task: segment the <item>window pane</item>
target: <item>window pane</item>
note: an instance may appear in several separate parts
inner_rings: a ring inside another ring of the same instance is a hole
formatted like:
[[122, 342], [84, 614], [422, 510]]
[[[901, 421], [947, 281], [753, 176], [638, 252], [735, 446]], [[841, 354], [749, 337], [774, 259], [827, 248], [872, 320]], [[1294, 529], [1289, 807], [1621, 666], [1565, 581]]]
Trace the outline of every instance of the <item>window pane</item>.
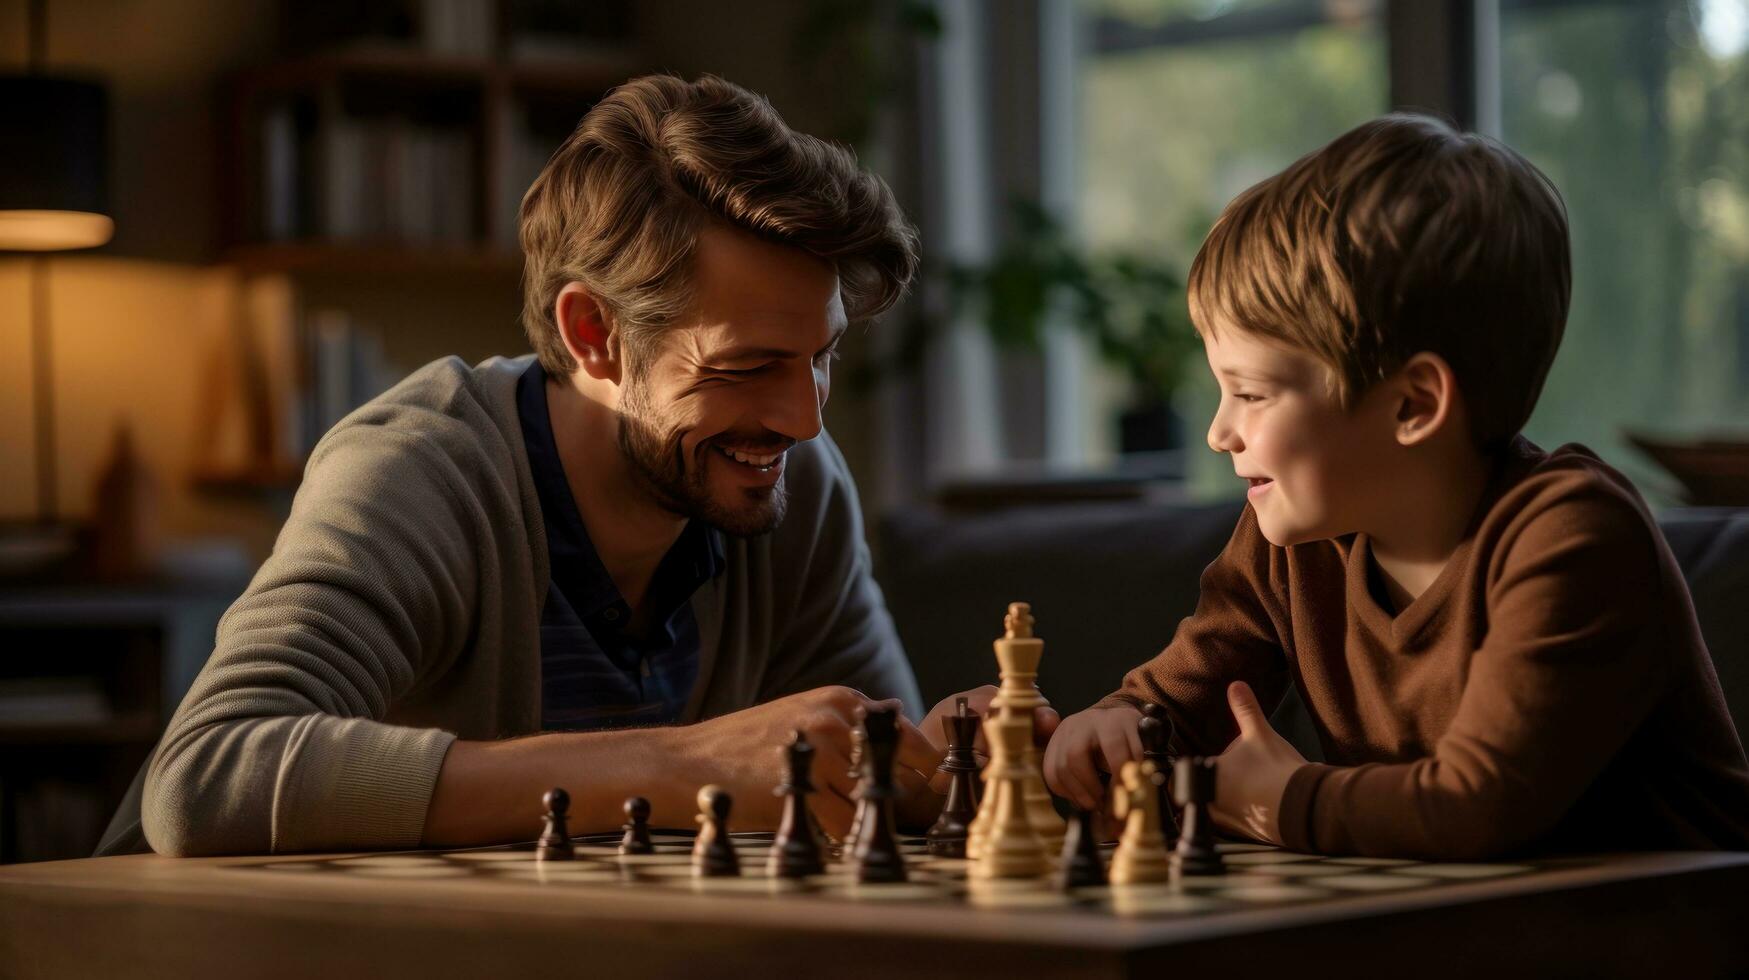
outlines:
[[[1384, 112], [1388, 102], [1383, 29], [1375, 17], [1288, 31], [1091, 55], [1081, 76], [1081, 227], [1090, 246], [1159, 246], [1185, 268], [1219, 210], [1237, 193], [1356, 124]], [[1112, 6], [1117, 0], [1087, 0], [1096, 13]], [[1133, 1], [1120, 4], [1127, 11], [1147, 6]], [[1195, 2], [1163, 3], [1159, 6], [1200, 6]]]
[[1573, 236], [1574, 296], [1563, 345], [1527, 434], [1543, 445], [1582, 441], [1634, 476], [1655, 500], [1674, 483], [1621, 440], [1623, 428], [1691, 436], [1742, 428], [1749, 419], [1749, 63], [1749, 5], [1742, 0], [1638, 0], [1634, 2], [1506, 3], [1501, 16], [1502, 119], [1505, 138], [1551, 177], [1567, 200]]
[[[1167, 258], [1182, 275], [1221, 208], [1239, 192], [1389, 106], [1383, 25], [1375, 5], [1366, 3], [1222, 3], [1217, 0], [1082, 0], [1095, 46], [1081, 67], [1078, 176], [1081, 234], [1091, 249], [1144, 249]], [[1214, 385], [1200, 361], [1189, 365], [1187, 383], [1178, 400], [1188, 442], [1193, 492], [1238, 493], [1229, 461], [1197, 449], [1215, 402]], [[1113, 51], [1112, 39], [1137, 37], [1147, 30], [1171, 43]], [[1110, 379], [1103, 394], [1114, 412], [1125, 402], [1120, 379]], [[1215, 8], [1224, 16], [1204, 20], [1181, 16]]]

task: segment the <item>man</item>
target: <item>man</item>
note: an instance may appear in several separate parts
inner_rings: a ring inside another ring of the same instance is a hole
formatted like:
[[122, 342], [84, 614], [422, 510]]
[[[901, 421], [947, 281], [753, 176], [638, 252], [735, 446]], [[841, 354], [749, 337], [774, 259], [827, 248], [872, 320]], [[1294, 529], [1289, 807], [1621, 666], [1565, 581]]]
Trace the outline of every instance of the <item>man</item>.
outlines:
[[[857, 711], [883, 699], [917, 716], [919, 694], [870, 570], [854, 485], [820, 423], [837, 346], [849, 324], [878, 315], [900, 298], [915, 270], [915, 237], [886, 186], [843, 150], [790, 130], [764, 100], [717, 78], [644, 77], [618, 88], [588, 113], [523, 199], [524, 325], [537, 357], [431, 364], [342, 422], [319, 444], [274, 553], [220, 625], [215, 652], [170, 724], [144, 778], [144, 837], [158, 852], [185, 855], [478, 844], [533, 836], [543, 789], [567, 787], [574, 833], [612, 828], [628, 795], [649, 797], [657, 824], [691, 825], [698, 786], [715, 782], [734, 794], [736, 828], [775, 826], [781, 748], [799, 729], [818, 747], [816, 813], [839, 834], [850, 822], [849, 733]], [[941, 752], [906, 721], [898, 761], [918, 817], [931, 808], [925, 781]]]

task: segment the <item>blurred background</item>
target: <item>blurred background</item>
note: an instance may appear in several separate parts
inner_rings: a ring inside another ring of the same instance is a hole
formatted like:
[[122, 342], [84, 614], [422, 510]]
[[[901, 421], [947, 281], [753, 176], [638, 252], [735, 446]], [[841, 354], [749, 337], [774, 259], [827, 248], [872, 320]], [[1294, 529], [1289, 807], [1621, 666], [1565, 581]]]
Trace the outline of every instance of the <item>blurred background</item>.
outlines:
[[[891, 183], [921, 228], [927, 274], [908, 303], [850, 343], [826, 418], [856, 472], [884, 583], [928, 696], [992, 677], [987, 645], [1008, 598], [1034, 598], [1046, 636], [1057, 596], [1067, 658], [1137, 663], [1169, 638], [1203, 566], [1229, 534], [1242, 487], [1201, 440], [1216, 397], [1184, 310], [1182, 275], [1213, 218], [1234, 194], [1361, 121], [1397, 107], [1422, 108], [1506, 140], [1544, 169], [1567, 197], [1574, 236], [1574, 301], [1566, 340], [1528, 434], [1544, 446], [1583, 441], [1630, 475], [1660, 509], [1749, 503], [1749, 0], [589, 0], [0, 0], [0, 438], [0, 862], [84, 855], [209, 650], [215, 621], [271, 548], [312, 444], [345, 413], [433, 358], [523, 354], [515, 217], [522, 192], [584, 112], [615, 83], [648, 71], [718, 74], [766, 95], [795, 128], [846, 143]], [[102, 214], [113, 228], [55, 240], [8, 235], [7, 213], [49, 208]], [[1070, 711], [1115, 685], [1120, 669], [1090, 666], [1045, 689]], [[963, 583], [950, 612], [939, 608], [941, 576]], [[1059, 560], [1039, 560], [1027, 542], [1054, 536]], [[1085, 595], [1101, 574], [1118, 590]]]

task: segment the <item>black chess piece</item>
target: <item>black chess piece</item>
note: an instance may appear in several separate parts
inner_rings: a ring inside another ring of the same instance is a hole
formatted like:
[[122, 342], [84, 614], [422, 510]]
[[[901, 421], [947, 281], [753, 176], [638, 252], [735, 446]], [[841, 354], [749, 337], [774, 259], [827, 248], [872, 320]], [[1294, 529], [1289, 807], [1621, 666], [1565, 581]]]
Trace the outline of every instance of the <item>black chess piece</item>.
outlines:
[[1061, 857], [1062, 870], [1060, 880], [1061, 888], [1068, 889], [1103, 886], [1108, 882], [1098, 842], [1092, 828], [1093, 812], [1076, 809], [1068, 825]]
[[554, 788], [543, 794], [542, 801], [545, 808], [545, 822], [536, 846], [536, 859], [542, 861], [572, 860], [575, 856], [566, 824], [569, 801], [568, 793], [563, 788]]
[[1174, 772], [1174, 793], [1183, 810], [1184, 820], [1178, 843], [1170, 858], [1173, 877], [1224, 875], [1226, 871], [1223, 859], [1215, 844], [1211, 818], [1206, 808], [1215, 801], [1217, 762], [1213, 759], [1184, 757], [1178, 760]]
[[815, 821], [806, 801], [807, 795], [814, 791], [811, 774], [815, 751], [799, 728], [791, 744], [786, 747], [787, 765], [786, 780], [775, 789], [775, 794], [786, 798], [779, 828], [768, 858], [768, 871], [774, 878], [799, 878], [824, 873], [821, 841]]
[[714, 785], [707, 785], [699, 791], [698, 798], [700, 831], [695, 841], [692, 858], [694, 874], [700, 877], [731, 877], [740, 875], [738, 855], [726, 828], [732, 804], [732, 797], [728, 792]]
[[866, 744], [859, 809], [863, 812], [857, 828], [853, 856], [856, 866], [857, 881], [864, 883], [886, 883], [907, 881], [905, 861], [895, 838], [894, 800], [897, 793], [892, 771], [899, 737], [897, 709], [872, 709], [864, 712], [862, 724], [866, 737]]
[[1158, 797], [1162, 835], [1167, 847], [1175, 845], [1180, 831], [1167, 775], [1173, 772], [1173, 764], [1168, 754], [1168, 747], [1174, 731], [1173, 723], [1160, 705], [1149, 702], [1143, 706], [1143, 717], [1138, 723], [1138, 732], [1143, 748], [1143, 760], [1153, 762], [1160, 777], [1158, 784]]
[[640, 796], [628, 797], [623, 806], [627, 821], [623, 826], [624, 834], [618, 848], [618, 853], [624, 855], [637, 855], [652, 854], [654, 850], [650, 835], [649, 820], [651, 813], [651, 805], [648, 799]]
[[974, 742], [980, 717], [969, 711], [967, 698], [956, 699], [956, 714], [942, 718], [948, 742], [947, 756], [938, 769], [950, 775], [951, 781], [942, 813], [926, 834], [928, 852], [935, 857], [965, 858], [970, 825], [976, 816], [978, 806], [977, 779], [978, 768], [974, 753]]

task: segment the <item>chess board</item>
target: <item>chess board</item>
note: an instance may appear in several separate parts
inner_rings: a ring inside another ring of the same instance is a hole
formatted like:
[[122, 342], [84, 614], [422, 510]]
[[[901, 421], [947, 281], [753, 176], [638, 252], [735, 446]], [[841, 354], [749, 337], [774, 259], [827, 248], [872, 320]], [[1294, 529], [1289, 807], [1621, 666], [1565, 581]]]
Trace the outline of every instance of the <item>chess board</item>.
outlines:
[[272, 980], [367, 976], [382, 980], [429, 980], [437, 976], [685, 976], [688, 980], [822, 974], [838, 980], [1019, 975], [1081, 978], [1244, 973], [1279, 977], [1333, 971], [1356, 977], [1595, 976], [1749, 976], [1749, 931], [1741, 896], [1749, 893], [1749, 854], [1682, 852], [1554, 857], [1498, 864], [1444, 864], [1328, 858], [1244, 845], [1225, 845], [1228, 875], [1168, 884], [1059, 891], [1048, 881], [968, 881], [969, 863], [930, 858], [916, 839], [905, 840], [911, 879], [903, 884], [859, 885], [845, 862], [832, 862], [827, 874], [795, 883], [766, 875], [767, 836], [739, 835], [742, 877], [700, 880], [691, 875], [690, 834], [660, 834], [655, 855], [621, 859], [612, 837], [580, 838], [576, 861], [536, 862], [531, 845], [421, 852], [185, 858], [140, 855], [0, 867], [0, 975], [28, 980], [122, 975], [150, 980], [255, 977]]
[[420, 881], [481, 879], [563, 889], [667, 889], [678, 893], [749, 898], [799, 896], [849, 902], [910, 904], [946, 902], [973, 907], [1015, 911], [1038, 910], [1146, 918], [1217, 915], [1224, 912], [1421, 891], [1451, 885], [1537, 874], [1535, 863], [1464, 864], [1298, 854], [1256, 844], [1221, 843], [1229, 873], [1219, 876], [1187, 877], [1178, 882], [1060, 890], [1048, 879], [987, 881], [969, 877], [970, 861], [929, 856], [921, 838], [901, 838], [909, 875], [907, 883], [858, 884], [853, 866], [839, 857], [829, 863], [826, 874], [799, 880], [772, 877], [766, 870], [771, 834], [732, 834], [741, 861], [741, 877], [701, 878], [692, 873], [690, 833], [658, 832], [653, 835], [655, 854], [618, 855], [616, 835], [578, 838], [575, 861], [536, 862], [532, 844], [463, 850], [390, 853], [303, 860], [282, 860], [234, 867], [253, 871]]

